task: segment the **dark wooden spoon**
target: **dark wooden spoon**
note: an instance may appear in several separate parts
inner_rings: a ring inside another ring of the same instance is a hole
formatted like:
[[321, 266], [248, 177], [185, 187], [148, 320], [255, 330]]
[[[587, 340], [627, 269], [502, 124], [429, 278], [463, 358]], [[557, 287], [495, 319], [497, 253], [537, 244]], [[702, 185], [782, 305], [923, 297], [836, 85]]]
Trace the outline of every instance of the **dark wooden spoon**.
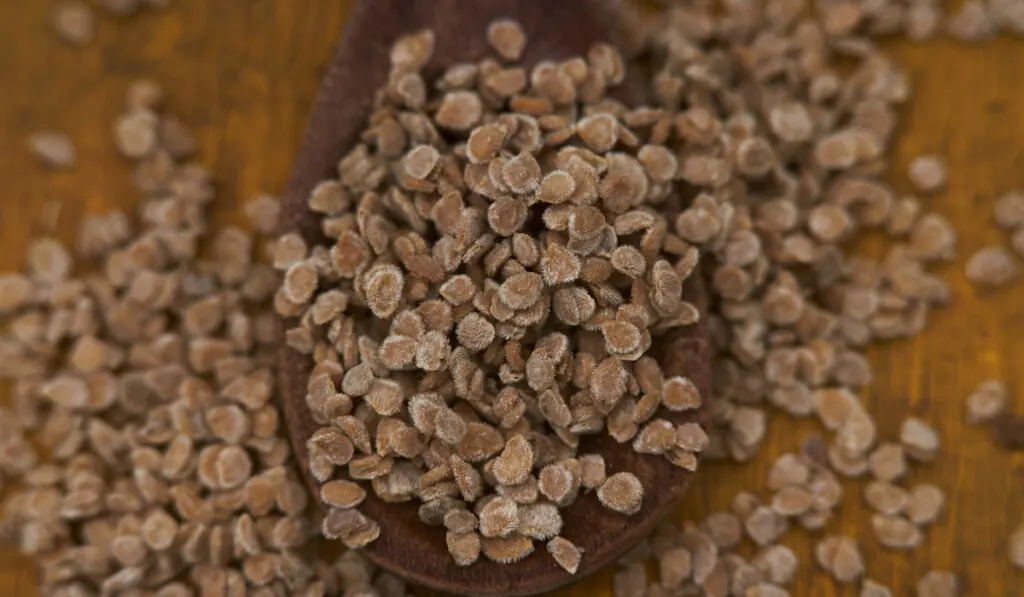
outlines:
[[[490, 20], [507, 16], [520, 22], [530, 39], [523, 60], [528, 65], [541, 60], [584, 55], [592, 43], [611, 40], [609, 16], [599, 0], [363, 0], [358, 3], [326, 75], [286, 191], [282, 225], [285, 231], [298, 231], [311, 243], [324, 242], [317, 216], [307, 210], [305, 200], [319, 181], [335, 177], [338, 160], [356, 140], [372, 105], [374, 91], [387, 82], [389, 46], [398, 36], [427, 27], [437, 32], [433, 67], [490, 56], [484, 33]], [[583, 438], [579, 452], [603, 454], [610, 472], [633, 471], [647, 488], [641, 511], [629, 518], [601, 507], [594, 493], [582, 494], [575, 504], [563, 511], [563, 536], [584, 550], [583, 560], [575, 577], [558, 567], [540, 543], [533, 554], [513, 565], [501, 565], [483, 558], [469, 567], [456, 566], [447, 552], [444, 527], [431, 527], [419, 521], [416, 502], [389, 505], [370, 495], [359, 509], [381, 524], [381, 534], [361, 552], [376, 564], [415, 583], [448, 592], [471, 595], [527, 595], [545, 592], [583, 577], [613, 561], [651, 531], [678, 502], [691, 482], [691, 473], [673, 466], [664, 457], [636, 455], [629, 444], [621, 445], [605, 434]], [[307, 379], [312, 367], [311, 359], [290, 349], [282, 341], [278, 364], [282, 404], [294, 451], [305, 473], [308, 461], [306, 441], [317, 428], [305, 403]], [[706, 322], [702, 322], [672, 337], [656, 339], [654, 351], [668, 374], [689, 376], [707, 401], [711, 386]], [[697, 274], [684, 287], [684, 297], [705, 312], [705, 293]], [[707, 425], [707, 409], [689, 414], [663, 414], [677, 423], [694, 420]], [[307, 483], [317, 496], [319, 484], [307, 474]]]

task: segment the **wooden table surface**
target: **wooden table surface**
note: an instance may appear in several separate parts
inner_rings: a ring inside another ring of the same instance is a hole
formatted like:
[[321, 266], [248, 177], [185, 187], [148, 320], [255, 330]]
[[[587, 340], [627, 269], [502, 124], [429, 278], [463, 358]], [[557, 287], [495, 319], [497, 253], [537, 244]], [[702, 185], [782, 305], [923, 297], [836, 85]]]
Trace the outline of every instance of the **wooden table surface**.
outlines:
[[[215, 206], [217, 222], [239, 221], [239, 204], [258, 193], [282, 189], [325, 62], [351, 4], [344, 0], [176, 0], [168, 12], [148, 12], [125, 20], [102, 16], [96, 40], [85, 48], [70, 47], [53, 36], [49, 19], [51, 0], [0, 3], [0, 268], [18, 268], [28, 240], [48, 200], [63, 201], [58, 234], [69, 239], [80, 215], [132, 204], [128, 170], [110, 140], [110, 122], [119, 112], [126, 83], [141, 76], [153, 77], [169, 89], [169, 109], [198, 130], [201, 162], [211, 168], [221, 192]], [[1024, 517], [1024, 455], [1001, 454], [980, 430], [964, 424], [963, 400], [980, 380], [1005, 378], [1014, 390], [1024, 386], [1024, 284], [995, 293], [978, 293], [966, 283], [962, 271], [965, 258], [978, 247], [1002, 240], [989, 218], [996, 196], [1024, 183], [1024, 42], [1000, 40], [980, 47], [967, 47], [944, 41], [924, 44], [895, 43], [890, 48], [910, 73], [916, 98], [905, 108], [891, 181], [898, 191], [910, 191], [903, 172], [910, 158], [920, 152], [939, 153], [950, 161], [950, 190], [926, 203], [953, 221], [960, 232], [959, 257], [942, 271], [957, 295], [953, 307], [936, 314], [928, 331], [916, 339], [873, 349], [871, 355], [877, 380], [864, 394], [885, 438], [894, 438], [901, 420], [912, 413], [936, 425], [942, 437], [942, 455], [933, 466], [915, 468], [909, 480], [935, 482], [950, 492], [948, 508], [921, 548], [908, 555], [880, 550], [868, 531], [869, 514], [855, 484], [849, 484], [841, 515], [827, 530], [857, 536], [863, 545], [869, 576], [893, 586], [895, 596], [912, 595], [917, 578], [932, 567], [961, 573], [968, 594], [981, 597], [1009, 597], [1024, 594], [1024, 572], [1013, 571], [1007, 561], [1006, 536]], [[676, 515], [679, 520], [697, 519], [726, 506], [739, 489], [761, 486], [768, 465], [778, 454], [795, 449], [804, 435], [818, 429], [813, 421], [794, 422], [780, 415], [772, 418], [766, 447], [753, 465], [708, 465]], [[25, 136], [46, 127], [70, 133], [80, 153], [73, 172], [48, 172], [26, 151]], [[793, 596], [856, 595], [853, 586], [839, 587], [812, 564], [812, 537], [798, 530], [785, 537], [803, 561]], [[36, 595], [32, 563], [10, 550], [0, 551], [0, 597]], [[566, 596], [611, 596], [610, 571], [556, 594]]]

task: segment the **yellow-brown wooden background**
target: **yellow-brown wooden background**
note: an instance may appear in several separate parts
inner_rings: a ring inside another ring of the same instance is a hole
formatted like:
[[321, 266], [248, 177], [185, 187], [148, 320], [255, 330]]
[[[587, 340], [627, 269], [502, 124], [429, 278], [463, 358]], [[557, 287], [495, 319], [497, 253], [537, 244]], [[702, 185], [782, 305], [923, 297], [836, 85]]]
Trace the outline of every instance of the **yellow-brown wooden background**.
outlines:
[[[169, 109], [198, 130], [201, 162], [212, 170], [220, 191], [215, 207], [218, 221], [240, 221], [239, 203], [263, 191], [279, 192], [285, 182], [322, 69], [349, 9], [347, 0], [175, 0], [169, 12], [147, 12], [128, 19], [101, 18], [96, 41], [85, 48], [72, 48], [54, 38], [48, 17], [53, 0], [0, 0], [0, 268], [18, 268], [34, 225], [48, 200], [64, 201], [58, 234], [69, 239], [81, 214], [132, 205], [129, 171], [110, 140], [110, 123], [120, 109], [126, 84], [138, 76], [152, 76], [169, 89]], [[991, 205], [999, 193], [1024, 185], [1024, 43], [1002, 39], [977, 48], [945, 41], [916, 45], [901, 42], [891, 48], [910, 73], [916, 97], [905, 109], [891, 181], [899, 191], [910, 191], [902, 174], [909, 159], [919, 152], [936, 152], [949, 158], [949, 191], [925, 203], [951, 219], [960, 232], [960, 257], [943, 271], [956, 293], [955, 306], [936, 315], [929, 330], [917, 339], [872, 350], [876, 381], [865, 395], [885, 437], [893, 437], [905, 415], [916, 414], [935, 424], [943, 437], [942, 456], [933, 466], [915, 469], [909, 480], [935, 482], [950, 491], [948, 508], [921, 548], [908, 555], [880, 550], [868, 531], [869, 514], [855, 486], [849, 484], [842, 515], [827, 530], [855, 535], [862, 540], [870, 576], [893, 587], [895, 596], [912, 595], [914, 582], [932, 566], [961, 573], [970, 596], [1012, 597], [1024, 594], [1024, 572], [1011, 570], [1006, 558], [1006, 536], [1024, 517], [1024, 457], [998, 452], [980, 430], [963, 424], [963, 399], [982, 378], [1005, 378], [1014, 390], [1024, 387], [1024, 285], [980, 295], [965, 282], [961, 266], [972, 250], [1001, 238], [990, 222]], [[803, 434], [817, 428], [812, 422], [795, 423], [777, 415], [770, 424], [770, 438], [757, 463], [747, 466], [719, 465], [706, 467], [678, 512], [678, 520], [698, 518], [726, 506], [737, 490], [759, 485], [772, 458], [797, 446]], [[78, 167], [70, 172], [48, 173], [25, 149], [25, 136], [44, 127], [69, 132], [79, 151]], [[785, 538], [803, 560], [794, 596], [856, 595], [852, 586], [839, 587], [811, 564], [812, 544], [806, 532], [794, 532]], [[0, 551], [0, 597], [36, 595], [33, 566], [10, 549]], [[557, 595], [610, 597], [610, 571]], [[1024, 411], [1024, 399], [1013, 402]]]

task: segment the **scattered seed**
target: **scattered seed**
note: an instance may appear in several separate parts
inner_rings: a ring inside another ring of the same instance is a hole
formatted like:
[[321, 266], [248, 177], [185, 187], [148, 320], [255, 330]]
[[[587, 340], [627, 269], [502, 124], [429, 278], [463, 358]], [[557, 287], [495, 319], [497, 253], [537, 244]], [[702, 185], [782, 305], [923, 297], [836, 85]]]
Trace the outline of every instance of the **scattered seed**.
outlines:
[[158, 138], [158, 129], [159, 119], [153, 112], [146, 110], [135, 110], [120, 117], [114, 125], [115, 138], [118, 148], [126, 158], [137, 160], [145, 157], [157, 148]]
[[966, 412], [968, 422], [975, 424], [985, 423], [992, 420], [1001, 414], [1005, 410], [1008, 398], [1008, 393], [1004, 383], [996, 380], [990, 380], [981, 383], [967, 399]]
[[1005, 248], [994, 246], [981, 248], [969, 258], [965, 267], [965, 274], [968, 280], [977, 285], [991, 287], [1003, 286], [1014, 280], [1019, 274], [1020, 269], [1016, 259]]
[[939, 439], [936, 432], [924, 422], [916, 418], [908, 418], [903, 423], [900, 430], [900, 440], [907, 454], [917, 460], [926, 462], [934, 459], [938, 452], [939, 446]]
[[908, 177], [918, 192], [932, 194], [942, 189], [946, 183], [947, 174], [944, 160], [936, 156], [918, 156], [912, 160], [908, 170]]
[[1002, 228], [1009, 230], [1017, 229], [1020, 225], [1024, 224], [1024, 195], [1014, 191], [1003, 195], [995, 204], [993, 215], [996, 224]]
[[[139, 593], [169, 597], [197, 594], [323, 594], [325, 588], [311, 568], [332, 568], [325, 561], [306, 562], [293, 555], [313, 547], [305, 513], [309, 497], [298, 478], [271, 394], [275, 385], [272, 369], [264, 367], [276, 350], [275, 318], [268, 301], [282, 282], [272, 268], [256, 263], [252, 239], [239, 228], [211, 229], [202, 205], [214, 198], [208, 174], [198, 166], [175, 163], [193, 151], [186, 128], [172, 117], [158, 114], [163, 93], [157, 85], [142, 80], [128, 90], [128, 113], [115, 124], [115, 140], [125, 154], [140, 161], [138, 222], [119, 212], [87, 218], [76, 245], [81, 260], [53, 238], [36, 238], [28, 249], [26, 273], [0, 276], [0, 311], [15, 318], [0, 345], [28, 341], [39, 354], [20, 353], [18, 369], [7, 373], [21, 393], [32, 393], [35, 422], [25, 421], [24, 431], [0, 422], [5, 431], [0, 456], [5, 481], [17, 480], [18, 489], [7, 495], [6, 512], [20, 511], [11, 528], [25, 550], [41, 559], [40, 594]], [[323, 499], [338, 506], [356, 506], [366, 491], [347, 481], [328, 481], [336, 466], [350, 463], [356, 447], [334, 424], [317, 432], [308, 442], [312, 474], [324, 480]], [[281, 239], [273, 252], [281, 271], [289, 271], [288, 297], [282, 291], [278, 307], [308, 300], [315, 291], [296, 272], [317, 274], [327, 266], [326, 256], [294, 237]], [[309, 385], [310, 403], [325, 422], [352, 416], [352, 397], [336, 392], [344, 376], [359, 364], [323, 364]], [[380, 528], [354, 510], [335, 509], [326, 517], [323, 530], [355, 549], [376, 538]], [[264, 196], [245, 208], [255, 229], [267, 234], [277, 227], [277, 203]], [[372, 585], [376, 572], [356, 554], [348, 553], [335, 566]], [[324, 321], [338, 321], [352, 296], [349, 287], [319, 305]], [[39, 463], [26, 438], [30, 428], [39, 428], [41, 445], [61, 466]], [[199, 261], [197, 244], [212, 239], [211, 258]], [[87, 262], [99, 266], [97, 274], [77, 275]], [[342, 360], [343, 342], [336, 342], [339, 351], [317, 350]], [[72, 151], [54, 163], [72, 164]], [[386, 576], [378, 575], [378, 587], [391, 586]], [[367, 438], [355, 438], [361, 449], [369, 445]]]
[[772, 508], [765, 506], [758, 506], [745, 518], [744, 527], [748, 535], [758, 546], [765, 546], [775, 543], [789, 528], [789, 524], [784, 517]]
[[28, 137], [28, 144], [33, 153], [45, 164], [53, 168], [62, 169], [74, 168], [77, 158], [77, 152], [70, 138], [61, 132], [47, 130], [34, 133]]
[[950, 572], [932, 570], [923, 575], [916, 585], [916, 593], [918, 597], [956, 597], [960, 594], [959, 587], [959, 582], [957, 576]]
[[868, 466], [874, 479], [884, 482], [894, 482], [906, 475], [907, 465], [903, 447], [895, 443], [882, 443], [872, 452], [868, 459]]
[[876, 481], [868, 484], [864, 490], [865, 501], [876, 511], [885, 515], [897, 515], [904, 511], [910, 503], [910, 497], [906, 491], [899, 487], [885, 482]]
[[945, 494], [940, 488], [929, 484], [920, 484], [910, 489], [910, 498], [907, 510], [908, 517], [916, 525], [927, 525], [932, 523], [938, 518], [945, 504]]
[[765, 580], [778, 585], [789, 585], [795, 577], [799, 563], [796, 554], [789, 548], [782, 545], [771, 545], [758, 552], [750, 562], [763, 575]]
[[856, 543], [852, 538], [840, 536], [831, 536], [825, 538], [815, 546], [815, 557], [818, 563], [827, 571], [831, 573], [836, 580], [842, 583], [849, 583], [854, 581], [864, 573], [864, 563]]
[[669, 549], [658, 558], [659, 577], [662, 585], [668, 588], [673, 588], [680, 587], [685, 581], [691, 577], [692, 571], [692, 557], [689, 551], [681, 547]]
[[860, 597], [892, 597], [892, 591], [887, 587], [869, 579], [865, 579], [861, 586]]
[[888, 516], [880, 514], [872, 515], [872, 527], [876, 537], [883, 546], [896, 549], [910, 550], [917, 547], [921, 540], [921, 533], [915, 525], [904, 518], [897, 516]]
[[[517, 561], [544, 539], [557, 562], [573, 573], [582, 556], [558, 534], [562, 521], [556, 504], [532, 503], [541, 494], [559, 501], [596, 487], [601, 503], [623, 512], [639, 510], [644, 489], [628, 471], [607, 477], [603, 459], [567, 448], [580, 432], [607, 429], [639, 449], [696, 464], [696, 452], [750, 459], [765, 436], [765, 397], [795, 415], [815, 411], [837, 435], [835, 444], [812, 443], [771, 472], [772, 506], [747, 497], [736, 505], [749, 535], [769, 544], [785, 531], [785, 514], [820, 529], [842, 494], [826, 462], [847, 473], [873, 472], [865, 496], [880, 513], [875, 531], [902, 546], [941, 510], [927, 490], [912, 489], [908, 504], [889, 483], [905, 475], [904, 450], [920, 461], [935, 457], [939, 438], [919, 420], [905, 422], [900, 442], [876, 447], [874, 425], [851, 391], [872, 380], [862, 349], [871, 340], [913, 335], [950, 291], [921, 264], [953, 256], [953, 226], [910, 199], [896, 199], [874, 178], [907, 88], [898, 70], [870, 61], [871, 99], [830, 69], [819, 49], [801, 50], [819, 69], [797, 95], [753, 102], [763, 112], [765, 132], [738, 105], [715, 65], [678, 56], [680, 27], [689, 27], [685, 51], [702, 54], [706, 43], [732, 48], [736, 18], [721, 21], [696, 9], [644, 42], [686, 69], [656, 74], [657, 107], [628, 108], [604, 99], [605, 86], [624, 79], [624, 59], [612, 46], [598, 45], [583, 59], [541, 64], [530, 73], [490, 61], [454, 66], [437, 82], [420, 73], [434, 51], [432, 32], [405, 35], [392, 49], [393, 78], [360, 145], [341, 161], [338, 180], [313, 192], [309, 202], [334, 245], [308, 247], [294, 234], [274, 244], [275, 267], [285, 274], [277, 310], [302, 322], [287, 334], [288, 344], [310, 354], [322, 375], [307, 399], [322, 428], [309, 442], [311, 469], [322, 482], [321, 497], [334, 505], [323, 530], [355, 548], [375, 539], [380, 527], [354, 510], [360, 487], [333, 485], [334, 466], [351, 465], [382, 496], [431, 496], [420, 514], [449, 528], [447, 545], [459, 565], [471, 564], [483, 550], [492, 561]], [[184, 522], [178, 534], [210, 551], [214, 566], [203, 586], [262, 585], [299, 594], [290, 552], [234, 554], [220, 511], [247, 507], [257, 519], [235, 544], [299, 547], [297, 482], [286, 479], [287, 450], [263, 409], [270, 393], [227, 391], [221, 380], [243, 379], [270, 354], [250, 330], [247, 345], [237, 312], [208, 316], [200, 305], [179, 330], [177, 303], [150, 329], [104, 305], [82, 325], [112, 330], [71, 336], [59, 317], [27, 315], [12, 327], [22, 345], [35, 338], [74, 339], [69, 377], [182, 360], [184, 350], [197, 354], [176, 373], [145, 374], [155, 382], [107, 399], [94, 397], [96, 382], [46, 381], [45, 400], [88, 418], [118, 402], [132, 420], [131, 434], [90, 422], [87, 443], [105, 468], [127, 452], [185, 484], [166, 490]], [[661, 563], [661, 582], [648, 587], [640, 561], [615, 577], [616, 595], [704, 591], [710, 594], [784, 595], [796, 560], [779, 545], [766, 546], [753, 566], [725, 552], [738, 541], [738, 519], [721, 512], [682, 534], [685, 546], [655, 552], [689, 557], [685, 574]], [[712, 285], [725, 300], [711, 311], [716, 396], [713, 426], [669, 425], [656, 411], [701, 407], [701, 396], [687, 378], [644, 379], [637, 361], [664, 331], [696, 320], [698, 311], [682, 301], [682, 281], [696, 269], [698, 250], [711, 252]], [[178, 258], [121, 233], [98, 243], [117, 294], [156, 297], [162, 275], [178, 284]], [[189, 143], [172, 143], [157, 95], [141, 93], [116, 127], [119, 148], [146, 166], [184, 154]], [[857, 4], [822, 8], [820, 28], [839, 52], [871, 51], [850, 36], [882, 27], [880, 16]], [[2, 305], [15, 312], [38, 300], [35, 283], [64, 283], [73, 273], [59, 249], [37, 248], [30, 279], [12, 279]], [[220, 289], [232, 300], [252, 264], [246, 251], [218, 250], [217, 275], [188, 272], [182, 287], [190, 298]], [[838, 247], [860, 227], [881, 225], [910, 239], [878, 264], [859, 264]], [[816, 551], [819, 561], [844, 583], [863, 574], [863, 562], [852, 539], [827, 538]], [[391, 593], [389, 577], [374, 574], [351, 555], [335, 566], [341, 579], [322, 573], [321, 586]], [[495, 21], [487, 32], [489, 43], [508, 61], [521, 55], [526, 36], [510, 21]], [[941, 159], [915, 159], [909, 177], [926, 194], [946, 186]], [[921, 38], [938, 27], [936, 8], [916, 2], [896, 25]], [[970, 2], [950, 28], [966, 39], [987, 35], [978, 4]], [[726, 195], [760, 190], [767, 182], [782, 195], [766, 210], [733, 203]], [[758, 62], [757, 83], [807, 74], [787, 59]], [[131, 565], [95, 586], [112, 593], [142, 582], [142, 569]], [[175, 392], [188, 367], [211, 375], [210, 387], [181, 398]], [[707, 188], [687, 209], [669, 189], [676, 177]], [[117, 484], [109, 490], [111, 504], [129, 504], [162, 493], [149, 479], [140, 499]], [[800, 152], [809, 153], [830, 173], [791, 171]], [[168, 328], [186, 338], [156, 349], [143, 345]], [[206, 183], [177, 181], [173, 195], [210, 193]], [[585, 146], [549, 155], [543, 144], [562, 144], [575, 134]], [[169, 536], [153, 521], [144, 558]], [[787, 18], [766, 9], [765, 26], [789, 32]], [[253, 227], [266, 233], [276, 218], [253, 209]], [[840, 130], [822, 105], [850, 111]], [[122, 523], [132, 538], [154, 515]], [[549, 311], [561, 325], [584, 329], [547, 333]], [[558, 438], [534, 428], [539, 410]], [[367, 306], [387, 335], [364, 325]], [[149, 409], [150, 391], [174, 406]], [[75, 423], [50, 424], [73, 439]], [[163, 206], [141, 211], [186, 218]], [[399, 313], [415, 313], [419, 324], [399, 323]], [[479, 521], [458, 498], [478, 502]], [[530, 390], [491, 394], [525, 381]], [[82, 496], [67, 512], [94, 507]], [[140, 3], [110, 0], [128, 12]]]
[[1024, 570], [1024, 527], [1018, 527], [1010, 536], [1008, 543], [1008, 551], [1011, 564], [1016, 568]]
[[96, 20], [91, 8], [87, 4], [73, 0], [64, 0], [53, 9], [53, 24], [58, 36], [64, 41], [76, 45], [83, 45], [89, 43], [95, 37]]

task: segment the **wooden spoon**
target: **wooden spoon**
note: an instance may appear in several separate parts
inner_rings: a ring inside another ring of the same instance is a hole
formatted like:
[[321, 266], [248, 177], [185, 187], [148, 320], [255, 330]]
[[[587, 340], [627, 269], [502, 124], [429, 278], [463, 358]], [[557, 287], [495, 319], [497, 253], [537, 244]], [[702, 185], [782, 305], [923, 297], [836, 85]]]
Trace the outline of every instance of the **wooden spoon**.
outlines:
[[[286, 191], [282, 225], [286, 231], [299, 231], [309, 243], [324, 243], [317, 216], [307, 210], [305, 200], [319, 181], [335, 177], [338, 160], [356, 140], [372, 105], [374, 91], [387, 82], [389, 46], [398, 36], [428, 27], [437, 33], [433, 68], [492, 55], [485, 38], [486, 25], [497, 17], [516, 18], [530, 39], [523, 60], [528, 66], [540, 60], [584, 56], [592, 43], [610, 40], [609, 16], [599, 0], [431, 0], [362, 0], [357, 4], [316, 100], [311, 121]], [[629, 444], [620, 445], [606, 434], [584, 437], [579, 453], [602, 453], [610, 472], [632, 471], [647, 488], [640, 513], [627, 517], [602, 507], [593, 492], [582, 494], [576, 503], [563, 511], [563, 536], [584, 550], [583, 560], [575, 577], [558, 567], [540, 542], [532, 555], [510, 566], [481, 559], [469, 567], [456, 566], [447, 551], [444, 528], [422, 524], [417, 515], [418, 502], [387, 504], [370, 494], [359, 510], [380, 523], [381, 534], [361, 552], [376, 564], [415, 583], [448, 592], [472, 595], [527, 595], [545, 592], [583, 577], [613, 561], [648, 533], [674, 508], [690, 483], [692, 474], [671, 464], [664, 457], [636, 455]], [[305, 402], [307, 380], [312, 367], [311, 359], [290, 349], [282, 341], [278, 362], [283, 410], [294, 450], [314, 496], [319, 494], [319, 483], [306, 473], [308, 461], [306, 442], [319, 425], [313, 421]], [[706, 322], [702, 321], [673, 337], [657, 339], [654, 350], [667, 374], [689, 376], [706, 400], [710, 394], [710, 375]], [[684, 297], [705, 312], [705, 294], [697, 274], [685, 284]], [[707, 426], [707, 410], [667, 416], [675, 422], [696, 421]], [[627, 95], [640, 87], [625, 88]]]

